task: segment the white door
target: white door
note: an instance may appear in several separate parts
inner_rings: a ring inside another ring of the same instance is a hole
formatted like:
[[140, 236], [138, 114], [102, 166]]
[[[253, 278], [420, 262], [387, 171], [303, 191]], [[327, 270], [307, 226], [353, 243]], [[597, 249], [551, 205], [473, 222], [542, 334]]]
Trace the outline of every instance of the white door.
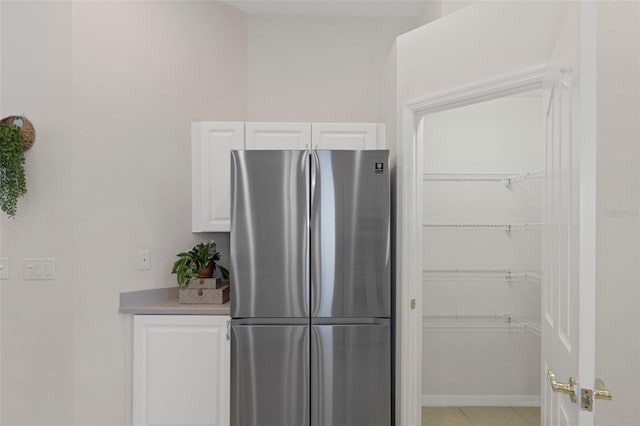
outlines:
[[[545, 75], [544, 100], [546, 127], [544, 201], [543, 222], [542, 361], [544, 381], [542, 389], [542, 424], [546, 426], [565, 425], [594, 425], [593, 412], [581, 407], [581, 388], [594, 389], [595, 262], [596, 185], [595, 152], [595, 79], [594, 46], [585, 35], [595, 28], [589, 26], [594, 18], [592, 6], [576, 3], [575, 10], [570, 13], [557, 41]], [[570, 384], [576, 381], [574, 389], [558, 389]], [[554, 392], [552, 388], [553, 379], [558, 383]]]

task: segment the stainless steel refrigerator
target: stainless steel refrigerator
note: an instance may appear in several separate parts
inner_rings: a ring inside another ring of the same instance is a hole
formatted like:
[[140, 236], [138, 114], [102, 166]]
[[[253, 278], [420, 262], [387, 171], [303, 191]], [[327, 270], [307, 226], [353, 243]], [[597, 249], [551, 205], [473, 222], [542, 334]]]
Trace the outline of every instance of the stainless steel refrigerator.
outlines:
[[391, 385], [390, 186], [387, 150], [355, 151], [241, 151], [232, 151], [231, 266], [231, 426], [391, 426]]

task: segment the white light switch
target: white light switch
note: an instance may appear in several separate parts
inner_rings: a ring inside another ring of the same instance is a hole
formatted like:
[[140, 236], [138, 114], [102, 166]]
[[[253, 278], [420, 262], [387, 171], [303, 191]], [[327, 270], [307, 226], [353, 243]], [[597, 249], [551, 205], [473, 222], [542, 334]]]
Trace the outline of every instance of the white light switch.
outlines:
[[149, 270], [151, 266], [150, 265], [150, 250], [141, 250], [137, 252], [137, 264], [138, 270]]
[[0, 280], [8, 280], [9, 278], [9, 269], [8, 258], [0, 258]]
[[23, 266], [24, 270], [24, 280], [55, 280], [55, 258], [25, 258]]

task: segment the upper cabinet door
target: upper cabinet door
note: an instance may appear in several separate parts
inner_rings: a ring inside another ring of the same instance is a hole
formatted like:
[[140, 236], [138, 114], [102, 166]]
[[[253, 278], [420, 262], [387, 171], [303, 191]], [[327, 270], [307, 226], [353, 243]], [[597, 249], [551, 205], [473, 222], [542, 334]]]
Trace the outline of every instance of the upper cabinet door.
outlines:
[[385, 125], [373, 123], [312, 123], [312, 140], [314, 149], [333, 150], [360, 150], [381, 149], [385, 149]]
[[288, 123], [266, 122], [246, 122], [246, 150], [302, 150], [311, 148], [311, 123]]
[[244, 149], [244, 122], [193, 122], [192, 127], [192, 232], [229, 232], [230, 228], [230, 150]]

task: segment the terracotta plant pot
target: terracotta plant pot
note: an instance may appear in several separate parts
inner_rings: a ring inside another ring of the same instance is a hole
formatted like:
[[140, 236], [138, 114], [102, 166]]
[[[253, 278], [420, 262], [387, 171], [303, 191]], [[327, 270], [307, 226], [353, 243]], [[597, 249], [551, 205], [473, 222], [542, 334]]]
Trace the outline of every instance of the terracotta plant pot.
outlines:
[[207, 267], [199, 269], [197, 275], [198, 278], [209, 278], [213, 277], [214, 269], [215, 271], [215, 266], [213, 262], [212, 262], [207, 265]]

